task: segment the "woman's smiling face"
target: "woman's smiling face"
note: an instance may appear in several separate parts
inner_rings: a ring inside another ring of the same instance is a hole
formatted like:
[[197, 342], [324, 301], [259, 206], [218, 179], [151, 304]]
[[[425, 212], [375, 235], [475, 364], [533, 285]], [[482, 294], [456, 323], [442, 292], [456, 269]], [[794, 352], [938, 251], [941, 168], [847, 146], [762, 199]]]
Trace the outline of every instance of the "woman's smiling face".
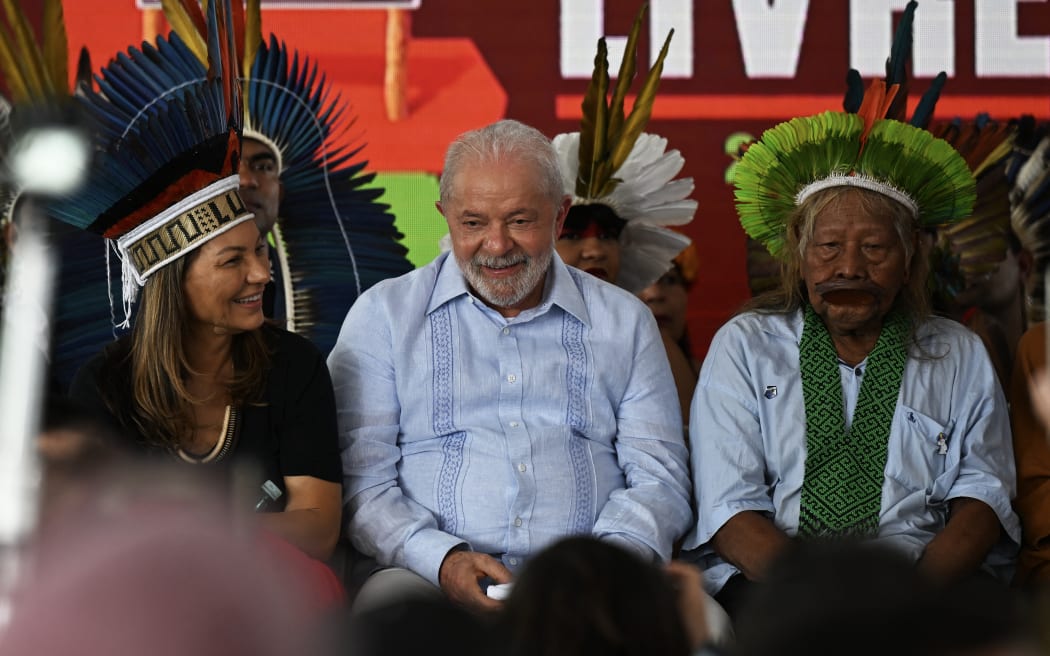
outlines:
[[191, 328], [203, 328], [209, 333], [232, 334], [253, 330], [263, 324], [262, 293], [270, 277], [270, 266], [266, 241], [253, 221], [246, 221], [207, 242], [189, 257], [193, 258], [187, 267], [183, 285]]

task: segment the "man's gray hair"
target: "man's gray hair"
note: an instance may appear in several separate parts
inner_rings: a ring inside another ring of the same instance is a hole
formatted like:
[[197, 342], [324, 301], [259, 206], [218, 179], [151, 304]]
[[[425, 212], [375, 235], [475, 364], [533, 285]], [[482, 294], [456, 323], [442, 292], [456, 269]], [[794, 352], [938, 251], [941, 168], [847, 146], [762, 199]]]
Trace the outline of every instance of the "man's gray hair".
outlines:
[[478, 162], [495, 163], [507, 158], [516, 158], [530, 162], [535, 165], [540, 176], [542, 187], [540, 191], [556, 205], [560, 203], [565, 194], [557, 155], [549, 139], [536, 129], [515, 120], [505, 119], [481, 128], [463, 133], [453, 141], [447, 150], [440, 182], [440, 196], [443, 203], [451, 199], [453, 182], [458, 172], [465, 164]]

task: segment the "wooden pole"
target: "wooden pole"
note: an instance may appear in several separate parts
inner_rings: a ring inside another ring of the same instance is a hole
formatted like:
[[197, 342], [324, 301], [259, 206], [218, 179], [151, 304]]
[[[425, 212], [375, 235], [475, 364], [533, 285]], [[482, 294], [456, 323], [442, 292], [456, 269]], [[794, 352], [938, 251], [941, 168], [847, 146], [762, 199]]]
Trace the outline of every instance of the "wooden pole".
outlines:
[[410, 12], [399, 8], [387, 9], [386, 49], [384, 84], [384, 101], [387, 117], [392, 122], [397, 122], [408, 117], [407, 88], [407, 49], [411, 31]]

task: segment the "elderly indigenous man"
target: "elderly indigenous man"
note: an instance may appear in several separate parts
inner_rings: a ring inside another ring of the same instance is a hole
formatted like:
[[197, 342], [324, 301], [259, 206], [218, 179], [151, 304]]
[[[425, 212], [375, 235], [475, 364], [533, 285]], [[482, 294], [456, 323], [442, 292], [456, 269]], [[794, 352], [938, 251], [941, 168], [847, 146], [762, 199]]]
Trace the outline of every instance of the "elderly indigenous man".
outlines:
[[750, 582], [760, 581], [770, 563], [793, 538], [845, 537], [869, 539], [901, 550], [932, 576], [963, 577], [983, 567], [1008, 569], [1020, 533], [1010, 503], [1015, 484], [1006, 404], [981, 340], [957, 323], [929, 316], [919, 228], [969, 216], [975, 187], [964, 160], [946, 143], [915, 127], [881, 117], [897, 88], [874, 82], [859, 114], [831, 113], [795, 119], [769, 130], [742, 158], [734, 181], [742, 225], [785, 263], [782, 289], [761, 297], [717, 332], [701, 372], [692, 407], [690, 432], [698, 524], [685, 541], [705, 567], [705, 584], [731, 613]]
[[358, 594], [358, 607], [391, 587], [439, 588], [452, 600], [476, 609], [500, 607], [481, 585], [509, 582], [526, 558], [567, 534], [588, 534], [619, 545], [649, 561], [668, 560], [673, 543], [689, 526], [688, 472], [674, 385], [656, 324], [645, 306], [629, 293], [563, 264], [553, 246], [570, 205], [550, 141], [528, 125], [507, 120], [462, 135], [448, 148], [437, 207], [449, 224], [453, 249], [422, 269], [377, 285], [362, 296], [348, 314], [330, 361], [335, 380], [350, 538], [359, 550], [393, 569], [374, 574]]

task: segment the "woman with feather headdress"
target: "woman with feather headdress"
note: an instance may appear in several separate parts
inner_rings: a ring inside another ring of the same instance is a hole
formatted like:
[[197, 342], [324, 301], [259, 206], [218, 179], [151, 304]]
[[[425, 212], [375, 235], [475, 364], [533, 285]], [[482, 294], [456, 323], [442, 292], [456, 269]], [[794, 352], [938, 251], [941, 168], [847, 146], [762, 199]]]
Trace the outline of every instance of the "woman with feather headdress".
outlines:
[[[330, 556], [339, 535], [341, 478], [332, 387], [322, 355], [306, 339], [265, 323], [261, 293], [270, 276], [266, 243], [239, 191], [240, 132], [243, 115], [230, 0], [209, 2], [207, 46], [209, 69], [202, 70], [189, 47], [176, 35], [123, 52], [97, 75], [100, 92], [87, 91], [79, 97], [96, 127], [96, 156], [85, 188], [49, 207], [54, 217], [112, 240], [121, 260], [123, 303], [131, 333], [110, 345], [81, 369], [73, 383], [71, 396], [109, 419], [131, 449], [246, 481], [252, 504], [258, 499], [262, 526], [317, 560]], [[141, 302], [132, 321], [131, 309], [141, 293]]]

